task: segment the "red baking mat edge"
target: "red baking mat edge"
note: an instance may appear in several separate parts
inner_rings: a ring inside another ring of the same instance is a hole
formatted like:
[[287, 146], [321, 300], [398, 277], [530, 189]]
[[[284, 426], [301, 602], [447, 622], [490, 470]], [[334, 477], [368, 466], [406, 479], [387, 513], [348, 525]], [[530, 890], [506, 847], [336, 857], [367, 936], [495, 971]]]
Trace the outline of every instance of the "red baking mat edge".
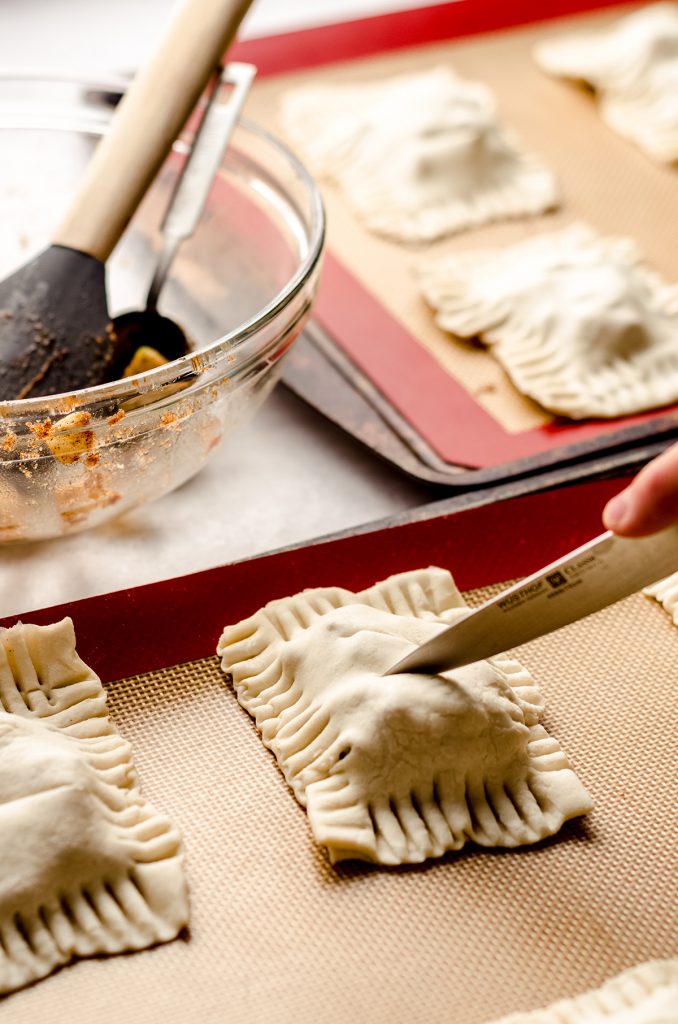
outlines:
[[229, 52], [230, 59], [248, 61], [257, 65], [259, 76], [272, 75], [357, 58], [410, 46], [432, 43], [449, 38], [460, 38], [620, 5], [618, 0], [515, 0], [503, 3], [486, 0], [454, 0], [452, 2], [383, 14], [237, 42]]
[[450, 569], [463, 591], [529, 574], [601, 532], [601, 512], [606, 501], [624, 485], [625, 478], [595, 481], [490, 503], [425, 520], [382, 528], [286, 550], [192, 574], [0, 619], [0, 626], [10, 626], [20, 620], [45, 625], [68, 615], [74, 619], [79, 654], [107, 682], [212, 655], [223, 627], [253, 613], [268, 601], [310, 587], [334, 585], [357, 591], [392, 573], [436, 564]]
[[543, 426], [511, 434], [477, 403], [471, 394], [441, 367], [437, 361], [386, 309], [329, 250], [324, 257], [324, 266], [314, 316], [330, 336], [350, 357], [403, 416], [444, 460], [453, 464], [475, 468], [488, 467], [534, 455], [648, 421], [678, 409], [677, 405], [617, 419], [584, 421], [555, 420]]
[[[501, 465], [647, 421], [670, 410], [652, 410], [636, 416], [612, 420], [574, 423], [557, 419], [545, 426], [517, 433], [507, 432], [361, 284], [329, 250], [325, 258], [316, 315], [326, 331], [445, 462], [474, 469]], [[454, 0], [450, 3], [389, 13], [238, 42], [230, 57], [255, 62], [261, 75], [270, 75], [437, 41], [484, 33], [620, 5], [617, 0], [518, 0], [510, 4], [495, 4], [482, 0]], [[386, 349], [391, 359], [382, 359]]]

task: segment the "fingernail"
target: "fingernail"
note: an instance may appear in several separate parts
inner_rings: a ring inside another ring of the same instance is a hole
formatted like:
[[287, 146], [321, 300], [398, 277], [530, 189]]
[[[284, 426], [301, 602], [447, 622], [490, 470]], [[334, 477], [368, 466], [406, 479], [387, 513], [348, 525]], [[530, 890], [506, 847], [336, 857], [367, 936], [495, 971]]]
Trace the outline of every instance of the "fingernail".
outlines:
[[613, 531], [623, 527], [629, 511], [629, 503], [623, 493], [614, 497], [607, 505], [604, 511], [604, 521], [606, 526]]

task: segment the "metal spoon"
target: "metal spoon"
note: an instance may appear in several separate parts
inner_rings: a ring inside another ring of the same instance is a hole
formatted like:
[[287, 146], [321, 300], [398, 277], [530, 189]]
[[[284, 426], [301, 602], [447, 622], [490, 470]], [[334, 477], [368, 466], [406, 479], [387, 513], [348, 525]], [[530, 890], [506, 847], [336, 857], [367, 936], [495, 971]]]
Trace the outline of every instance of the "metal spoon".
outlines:
[[[174, 189], [161, 225], [162, 245], [148, 293], [145, 309], [126, 312], [113, 319], [113, 328], [124, 351], [136, 352], [143, 347], [149, 347], [166, 360], [172, 360], [186, 353], [188, 345], [184, 331], [176, 322], [158, 312], [157, 303], [164, 282], [181, 243], [193, 234], [201, 217], [211, 187], [220, 165], [257, 70], [252, 64], [230, 63], [223, 68], [208, 99], [207, 106], [191, 149]], [[223, 99], [223, 85], [232, 87], [227, 99]], [[134, 372], [139, 372], [148, 366], [141, 364]]]

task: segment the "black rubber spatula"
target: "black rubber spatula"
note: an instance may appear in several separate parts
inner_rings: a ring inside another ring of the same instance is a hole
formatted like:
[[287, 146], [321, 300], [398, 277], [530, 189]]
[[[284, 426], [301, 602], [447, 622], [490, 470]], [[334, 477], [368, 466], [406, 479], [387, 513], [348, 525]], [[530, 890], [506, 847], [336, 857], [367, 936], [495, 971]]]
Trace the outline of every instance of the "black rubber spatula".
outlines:
[[107, 311], [104, 265], [223, 56], [252, 0], [184, 0], [149, 63], [140, 71], [119, 106], [105, 138], [100, 142], [87, 168], [76, 197], [46, 250], [0, 284], [0, 401], [55, 394], [119, 378], [131, 355], [128, 344], [118, 341]]

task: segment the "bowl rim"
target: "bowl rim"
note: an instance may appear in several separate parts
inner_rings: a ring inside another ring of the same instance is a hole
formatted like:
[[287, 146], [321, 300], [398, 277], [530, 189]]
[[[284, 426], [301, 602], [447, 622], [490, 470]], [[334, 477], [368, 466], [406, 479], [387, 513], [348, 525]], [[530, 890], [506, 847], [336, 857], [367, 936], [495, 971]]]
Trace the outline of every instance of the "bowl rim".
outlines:
[[[121, 378], [98, 385], [38, 397], [0, 401], [0, 416], [1, 420], [22, 419], [27, 415], [62, 414], [66, 409], [73, 410], [113, 399], [124, 401], [187, 376], [195, 377], [202, 367], [210, 366], [223, 348], [237, 357], [238, 347], [273, 321], [283, 309], [289, 305], [313, 276], [321, 260], [325, 240], [326, 218], [323, 201], [317, 184], [303, 163], [287, 145], [267, 130], [248, 118], [239, 118], [236, 127], [258, 138], [278, 152], [301, 183], [309, 201], [309, 216], [307, 236], [307, 251], [288, 280], [266, 305], [250, 318], [211, 342], [161, 366], [129, 378]], [[57, 81], [101, 90], [109, 86], [112, 92], [120, 91], [121, 76], [84, 75], [50, 72], [21, 73], [19, 69], [0, 69], [0, 81]], [[105, 124], [88, 122], [82, 110], [82, 128], [75, 128], [73, 121], [42, 126], [47, 130], [74, 132], [99, 136], [105, 133]], [[229, 374], [237, 374], [238, 366], [236, 361], [229, 369]], [[244, 361], [248, 365], [257, 354], [250, 352]], [[38, 125], [31, 123], [25, 126], [29, 130], [39, 130]], [[22, 128], [13, 120], [12, 129]], [[0, 102], [0, 131], [3, 128]], [[262, 352], [269, 348], [267, 344], [262, 346]], [[224, 158], [228, 158], [230, 143]]]

